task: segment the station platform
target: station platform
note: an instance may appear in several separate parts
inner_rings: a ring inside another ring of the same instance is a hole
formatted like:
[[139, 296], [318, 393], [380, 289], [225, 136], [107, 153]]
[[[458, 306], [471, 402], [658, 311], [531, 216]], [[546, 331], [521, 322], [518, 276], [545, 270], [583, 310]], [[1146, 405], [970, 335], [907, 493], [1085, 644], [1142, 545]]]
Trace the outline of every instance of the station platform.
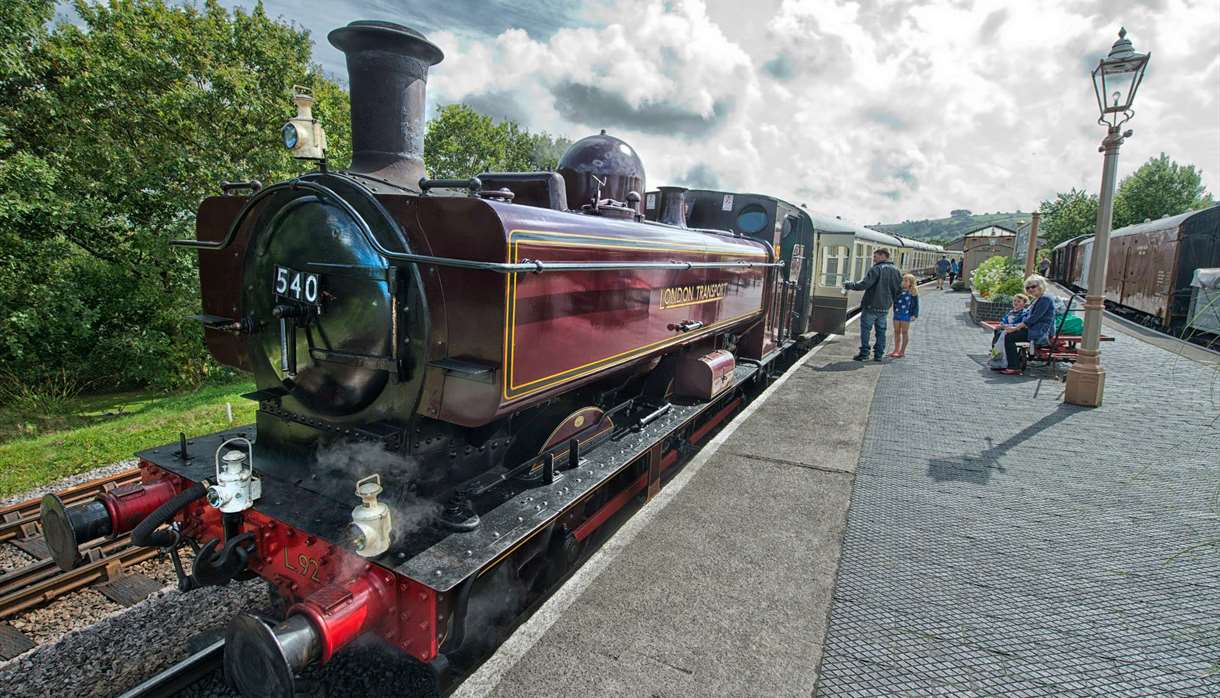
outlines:
[[851, 362], [858, 336], [834, 337], [790, 370], [703, 450], [454, 692], [458, 696], [647, 695], [885, 696], [904, 695], [1217, 695], [1220, 690], [1220, 452], [1218, 367], [1124, 333], [1102, 349], [1108, 374], [1104, 407], [1094, 410], [1062, 405], [1063, 384], [1042, 373], [1005, 377], [985, 368], [990, 336], [969, 319], [967, 295], [924, 289], [908, 357], [879, 364]]

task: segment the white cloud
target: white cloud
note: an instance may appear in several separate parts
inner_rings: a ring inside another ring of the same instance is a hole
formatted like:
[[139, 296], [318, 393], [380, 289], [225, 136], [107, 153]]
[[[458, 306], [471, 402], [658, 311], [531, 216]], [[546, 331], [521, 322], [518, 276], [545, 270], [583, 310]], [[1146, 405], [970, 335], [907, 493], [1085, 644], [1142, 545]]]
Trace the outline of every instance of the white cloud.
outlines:
[[[497, 106], [527, 127], [578, 138], [603, 128], [629, 141], [643, 156], [650, 186], [681, 181], [717, 182], [723, 188], [770, 193], [863, 223], [942, 216], [955, 207], [983, 211], [1032, 209], [1043, 199], [1072, 186], [1097, 189], [1102, 161], [1096, 149], [1101, 137], [1089, 72], [1125, 22], [1137, 49], [1154, 53], [1120, 162], [1120, 176], [1160, 152], [1203, 169], [1208, 190], [1220, 196], [1220, 6], [1218, 0], [978, 2], [889, 0], [762, 0], [747, 4], [732, 0], [649, 2], [642, 0], [591, 1], [557, 21], [555, 32], [540, 31], [543, 14], [528, 9], [520, 10], [534, 24], [502, 31], [490, 23], [482, 34], [465, 25], [429, 33], [447, 55], [429, 80], [433, 102], [471, 101], [485, 108]], [[344, 0], [357, 20], [365, 10], [411, 25], [411, 17], [392, 17], [374, 0]], [[464, 16], [456, 11], [430, 19], [434, 27]], [[328, 26], [315, 29], [315, 42], [325, 35]]]
[[522, 31], [512, 29], [488, 41], [474, 41], [446, 32], [429, 37], [447, 50], [447, 60], [435, 68], [429, 83], [432, 97], [439, 102], [473, 101], [484, 105], [489, 93], [515, 104], [503, 106], [504, 113], [522, 115], [528, 127], [578, 138], [603, 128], [630, 141], [644, 156], [650, 183], [669, 183], [700, 167], [724, 175], [733, 173], [733, 181], [742, 185], [763, 177], [761, 154], [753, 147], [753, 130], [766, 124], [752, 122], [760, 101], [759, 81], [752, 59], [710, 19], [702, 2], [687, 0], [666, 5], [628, 0], [598, 8], [585, 19], [604, 22], [599, 26], [564, 28], [543, 40], [533, 38]]

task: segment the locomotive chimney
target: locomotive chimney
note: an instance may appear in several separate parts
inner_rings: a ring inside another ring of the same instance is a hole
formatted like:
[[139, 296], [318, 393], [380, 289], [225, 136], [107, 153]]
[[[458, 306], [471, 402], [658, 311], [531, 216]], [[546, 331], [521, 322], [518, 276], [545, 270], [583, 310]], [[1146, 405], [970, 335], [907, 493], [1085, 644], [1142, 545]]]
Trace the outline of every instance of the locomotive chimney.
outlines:
[[388, 22], [361, 20], [329, 32], [329, 42], [345, 54], [349, 79], [351, 112], [352, 156], [351, 171], [370, 175], [416, 191], [420, 178], [424, 176], [423, 154], [426, 83], [429, 68], [444, 59], [442, 51], [414, 29]]
[[686, 206], [685, 195], [688, 189], [683, 187], [669, 186], [659, 186], [660, 198], [657, 217], [658, 222], [681, 227], [686, 227]]

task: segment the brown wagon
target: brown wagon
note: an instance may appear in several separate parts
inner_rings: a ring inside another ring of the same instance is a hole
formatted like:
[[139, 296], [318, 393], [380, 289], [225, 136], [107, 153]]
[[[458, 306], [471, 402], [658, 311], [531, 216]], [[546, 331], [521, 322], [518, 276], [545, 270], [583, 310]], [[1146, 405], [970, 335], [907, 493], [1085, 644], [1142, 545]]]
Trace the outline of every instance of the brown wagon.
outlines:
[[1191, 293], [1191, 282], [1195, 269], [1220, 266], [1220, 205], [1208, 208], [1128, 226], [1113, 232], [1109, 251], [1105, 299], [1117, 311], [1134, 316], [1146, 324], [1170, 331], [1183, 327], [1188, 316]]

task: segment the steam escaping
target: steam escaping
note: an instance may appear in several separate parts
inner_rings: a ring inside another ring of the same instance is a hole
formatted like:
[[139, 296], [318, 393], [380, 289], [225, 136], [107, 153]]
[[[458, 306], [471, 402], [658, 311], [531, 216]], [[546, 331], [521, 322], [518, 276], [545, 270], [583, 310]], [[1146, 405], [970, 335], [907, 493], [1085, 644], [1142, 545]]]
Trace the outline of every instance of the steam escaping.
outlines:
[[512, 573], [508, 564], [502, 564], [484, 578], [479, 580], [469, 599], [465, 617], [465, 635], [469, 648], [477, 652], [491, 651], [500, 637], [500, 631], [506, 629], [521, 611], [529, 596], [526, 584], [520, 577]]
[[378, 442], [362, 441], [339, 441], [319, 449], [316, 458], [316, 472], [334, 485], [332, 496], [354, 508], [361, 503], [355, 492], [355, 483], [360, 479], [375, 473], [380, 474], [383, 491], [379, 498], [391, 511], [392, 550], [430, 526], [440, 514], [442, 507], [436, 502], [418, 496], [415, 492], [414, 483], [420, 471], [418, 462], [413, 458], [386, 450]]

